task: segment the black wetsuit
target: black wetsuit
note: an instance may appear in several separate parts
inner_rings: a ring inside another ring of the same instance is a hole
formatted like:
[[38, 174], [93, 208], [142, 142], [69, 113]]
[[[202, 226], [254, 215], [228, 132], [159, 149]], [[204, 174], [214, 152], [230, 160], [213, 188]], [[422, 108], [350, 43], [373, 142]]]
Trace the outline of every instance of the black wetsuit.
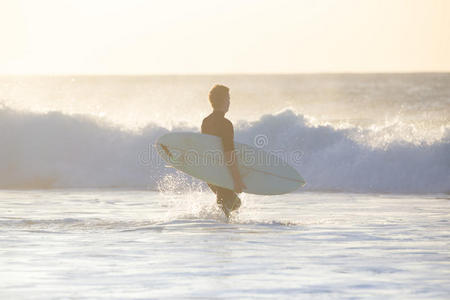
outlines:
[[[214, 135], [222, 139], [223, 148], [224, 152], [230, 151], [234, 151], [234, 132], [232, 123], [227, 119], [224, 116], [225, 113], [220, 111], [213, 111], [210, 115], [205, 118], [202, 123], [201, 130], [202, 133], [207, 134]], [[211, 184], [207, 184], [216, 195], [217, 197], [217, 202], [221, 207], [225, 206], [228, 211], [236, 210], [240, 207], [241, 203], [235, 192], [229, 189], [219, 187]], [[226, 210], [224, 210], [225, 214], [229, 215]]]

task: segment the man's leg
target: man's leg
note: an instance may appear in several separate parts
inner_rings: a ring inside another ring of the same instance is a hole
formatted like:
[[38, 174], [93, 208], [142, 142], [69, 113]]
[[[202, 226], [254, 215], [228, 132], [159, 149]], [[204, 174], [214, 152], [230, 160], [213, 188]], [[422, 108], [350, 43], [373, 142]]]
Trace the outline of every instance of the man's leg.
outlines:
[[227, 206], [226, 207], [229, 211], [233, 211], [239, 209], [241, 202], [239, 198], [235, 192], [231, 190], [223, 188], [221, 188], [220, 192], [221, 194], [223, 205]]
[[234, 191], [224, 188], [213, 185], [211, 184], [207, 184], [216, 195], [217, 197], [217, 202], [219, 206], [221, 206], [228, 218], [230, 212], [234, 210], [237, 210], [241, 205], [241, 201]]

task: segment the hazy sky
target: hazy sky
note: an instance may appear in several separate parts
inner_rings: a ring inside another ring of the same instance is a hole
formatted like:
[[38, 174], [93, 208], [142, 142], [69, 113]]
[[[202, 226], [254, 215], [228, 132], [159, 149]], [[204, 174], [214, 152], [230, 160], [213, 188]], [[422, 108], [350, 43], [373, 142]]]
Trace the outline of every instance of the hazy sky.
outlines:
[[235, 0], [203, 0], [163, 0], [159, 1], [141, 0], [38, 0], [0, 0], [0, 74], [44, 74], [49, 73], [86, 74], [236, 73], [367, 72], [450, 71], [450, 0]]

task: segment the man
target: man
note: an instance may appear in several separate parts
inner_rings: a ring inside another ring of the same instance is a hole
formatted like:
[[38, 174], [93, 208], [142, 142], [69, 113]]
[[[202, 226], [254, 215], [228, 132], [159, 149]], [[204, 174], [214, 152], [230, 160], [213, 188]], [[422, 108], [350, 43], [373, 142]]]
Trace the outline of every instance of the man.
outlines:
[[214, 111], [203, 120], [201, 128], [201, 132], [205, 134], [215, 135], [221, 138], [223, 147], [225, 163], [228, 166], [232, 176], [234, 184], [234, 191], [229, 189], [224, 188], [209, 184], [208, 185], [217, 197], [217, 202], [228, 218], [232, 210], [237, 210], [242, 203], [236, 193], [241, 193], [246, 187], [241, 178], [233, 152], [234, 150], [234, 132], [232, 123], [224, 117], [225, 113], [228, 111], [230, 103], [229, 88], [222, 85], [215, 85], [211, 90], [209, 94], [209, 100]]

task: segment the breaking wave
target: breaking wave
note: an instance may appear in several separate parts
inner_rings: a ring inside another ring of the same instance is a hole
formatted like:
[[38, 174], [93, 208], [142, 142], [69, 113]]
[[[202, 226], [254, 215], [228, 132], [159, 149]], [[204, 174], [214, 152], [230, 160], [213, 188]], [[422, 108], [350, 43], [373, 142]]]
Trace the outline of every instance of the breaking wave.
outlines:
[[[85, 115], [67, 115], [59, 112], [35, 113], [13, 110], [6, 107], [0, 109], [0, 188], [50, 188], [93, 187], [158, 188], [167, 176], [174, 178], [181, 176], [171, 168], [166, 168], [157, 155], [153, 145], [158, 137], [170, 131], [198, 131], [198, 128], [182, 126], [168, 129], [153, 123], [138, 131], [127, 131], [110, 124], [106, 124]], [[310, 124], [307, 118], [288, 109], [276, 114], [263, 116], [256, 122], [239, 122], [235, 125], [236, 140], [243, 143], [253, 144], [255, 136], [264, 135], [267, 140], [263, 149], [281, 151], [288, 154], [301, 151], [302, 158], [293, 163], [305, 179], [308, 185], [303, 189], [354, 192], [407, 193], [445, 193], [450, 191], [450, 129], [443, 129], [442, 138], [432, 142], [414, 142], [401, 139], [392, 139], [384, 143], [374, 143], [376, 136], [372, 130], [353, 127], [342, 129], [336, 127]], [[196, 181], [186, 176], [181, 181]], [[168, 180], [172, 185], [174, 180]]]

